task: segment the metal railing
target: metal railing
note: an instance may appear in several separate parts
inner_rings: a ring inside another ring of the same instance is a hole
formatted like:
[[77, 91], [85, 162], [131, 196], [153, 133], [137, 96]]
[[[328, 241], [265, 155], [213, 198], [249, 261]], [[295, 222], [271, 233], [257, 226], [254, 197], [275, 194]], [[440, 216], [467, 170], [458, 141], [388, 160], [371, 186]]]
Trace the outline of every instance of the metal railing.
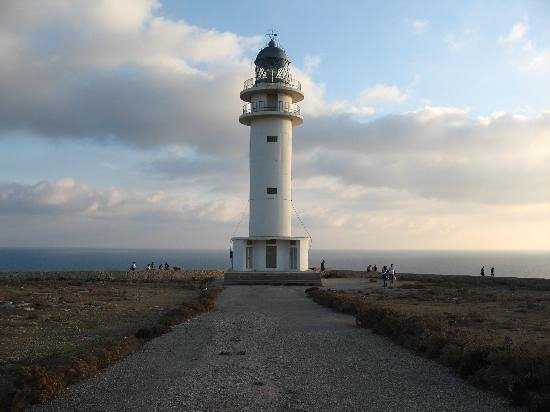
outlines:
[[298, 80], [292, 79], [287, 80], [275, 79], [277, 81], [271, 82], [260, 82], [256, 83], [256, 78], [249, 78], [244, 83], [244, 90], [246, 90], [255, 87], [260, 87], [264, 85], [275, 85], [275, 87], [288, 87], [296, 89], [301, 91], [301, 84]]
[[290, 104], [286, 102], [279, 101], [279, 105], [265, 105], [262, 101], [255, 102], [244, 104], [242, 114], [251, 114], [257, 112], [278, 112], [301, 116], [301, 110], [299, 105], [295, 104]]

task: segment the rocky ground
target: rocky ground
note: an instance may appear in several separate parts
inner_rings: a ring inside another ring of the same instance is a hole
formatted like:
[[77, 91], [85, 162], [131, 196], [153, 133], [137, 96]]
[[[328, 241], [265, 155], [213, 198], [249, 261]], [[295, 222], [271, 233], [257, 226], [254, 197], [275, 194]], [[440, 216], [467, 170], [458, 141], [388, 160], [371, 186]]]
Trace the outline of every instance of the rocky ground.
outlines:
[[[175, 327], [173, 331], [149, 342], [142, 349], [93, 378], [67, 389], [59, 399], [34, 410], [307, 410], [356, 410], [497, 411], [512, 410], [507, 401], [472, 387], [444, 367], [418, 356], [380, 336], [355, 326], [355, 319], [348, 315], [336, 313], [305, 298], [304, 287], [228, 286], [219, 299], [217, 311], [200, 316]], [[333, 280], [328, 278], [326, 283], [329, 288]]]

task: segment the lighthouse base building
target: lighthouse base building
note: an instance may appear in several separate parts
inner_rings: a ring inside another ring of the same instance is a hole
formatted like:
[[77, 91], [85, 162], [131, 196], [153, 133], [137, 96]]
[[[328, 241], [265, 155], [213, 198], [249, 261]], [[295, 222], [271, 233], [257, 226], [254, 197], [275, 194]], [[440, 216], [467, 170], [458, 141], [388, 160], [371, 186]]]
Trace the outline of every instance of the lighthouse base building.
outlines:
[[275, 43], [276, 35], [271, 35], [268, 45], [261, 50], [255, 60], [255, 76], [245, 82], [239, 97], [245, 102], [238, 122], [250, 127], [250, 186], [249, 209], [249, 237], [232, 237], [232, 270], [225, 273], [225, 283], [259, 283], [320, 284], [319, 273], [308, 270], [308, 256], [311, 238], [292, 236], [292, 185], [291, 173], [293, 128], [302, 124], [303, 120], [298, 102], [304, 99], [300, 83], [292, 77], [289, 67], [290, 62], [285, 51]]
[[288, 271], [296, 272], [303, 271], [308, 271], [308, 256], [310, 243], [310, 239], [306, 237], [285, 237], [271, 238], [267, 239], [263, 237], [232, 237], [233, 247], [233, 270], [242, 272], [263, 271], [267, 272]]

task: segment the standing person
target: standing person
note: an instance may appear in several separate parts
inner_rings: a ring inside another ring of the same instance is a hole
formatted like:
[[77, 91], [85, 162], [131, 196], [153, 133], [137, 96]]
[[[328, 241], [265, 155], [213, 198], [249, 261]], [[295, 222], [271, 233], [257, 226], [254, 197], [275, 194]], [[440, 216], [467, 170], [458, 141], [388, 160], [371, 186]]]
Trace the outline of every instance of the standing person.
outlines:
[[494, 277], [495, 272], [495, 268], [493, 267], [491, 267], [490, 272], [491, 276]]
[[394, 282], [396, 279], [396, 273], [395, 268], [393, 264], [393, 262], [390, 266], [389, 272], [390, 280], [390, 286], [394, 287], [393, 286]]
[[134, 261], [131, 266], [130, 269], [131, 271], [135, 271], [137, 268], [136, 262]]
[[382, 273], [383, 287], [387, 287], [388, 274], [384, 267], [383, 266]]
[[485, 270], [483, 265], [480, 271], [480, 274], [482, 277], [485, 276]]
[[373, 268], [374, 273], [375, 272], [378, 272], [376, 263]]
[[164, 270], [169, 270], [170, 268], [169, 264], [166, 262], [165, 262], [164, 266]]
[[229, 255], [231, 262], [231, 268], [233, 271], [233, 252], [232, 248], [230, 248]]
[[367, 273], [370, 273], [371, 271], [371, 267], [370, 263], [367, 267]]
[[320, 272], [323, 277], [325, 274], [325, 260], [323, 259], [320, 266]]

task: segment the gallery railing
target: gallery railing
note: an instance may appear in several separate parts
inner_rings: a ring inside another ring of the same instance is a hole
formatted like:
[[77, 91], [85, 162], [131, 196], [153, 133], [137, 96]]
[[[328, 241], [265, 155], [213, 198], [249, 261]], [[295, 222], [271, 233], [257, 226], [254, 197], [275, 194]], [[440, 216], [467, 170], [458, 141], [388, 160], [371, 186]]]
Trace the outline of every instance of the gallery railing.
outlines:
[[290, 104], [285, 102], [281, 102], [277, 105], [265, 105], [264, 102], [258, 101], [260, 102], [254, 102], [243, 105], [243, 110], [242, 114], [249, 114], [257, 112], [277, 112], [288, 113], [288, 114], [301, 116], [301, 110], [299, 105], [295, 104]]
[[292, 79], [287, 80], [277, 79], [273, 79], [273, 82], [256, 82], [256, 78], [250, 78], [244, 82], [244, 90], [246, 90], [254, 87], [263, 86], [267, 84], [271, 84], [280, 87], [290, 87], [301, 91], [301, 84], [298, 80]]

